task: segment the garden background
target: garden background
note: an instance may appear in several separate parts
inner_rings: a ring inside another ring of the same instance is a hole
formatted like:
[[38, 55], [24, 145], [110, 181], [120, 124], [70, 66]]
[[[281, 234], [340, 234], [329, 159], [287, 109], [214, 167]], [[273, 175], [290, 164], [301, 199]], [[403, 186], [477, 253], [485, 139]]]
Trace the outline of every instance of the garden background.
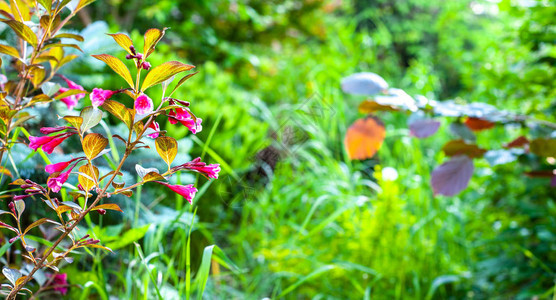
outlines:
[[[65, 299], [184, 299], [190, 269], [194, 293], [206, 299], [468, 299], [550, 299], [556, 296], [556, 192], [545, 179], [524, 176], [530, 169], [517, 161], [492, 167], [486, 159], [475, 160], [475, 172], [468, 188], [454, 197], [435, 196], [429, 183], [431, 171], [446, 158], [440, 147], [452, 137], [444, 130], [424, 140], [410, 137], [407, 114], [377, 113], [387, 128], [385, 143], [371, 160], [349, 160], [343, 143], [347, 128], [360, 116], [357, 105], [366, 98], [343, 93], [341, 79], [359, 71], [379, 73], [391, 86], [432, 99], [458, 99], [484, 103], [551, 122], [556, 122], [556, 7], [554, 1], [331, 0], [233, 1], [108, 0], [95, 2], [80, 12], [67, 27], [84, 37], [78, 59], [61, 69], [64, 75], [87, 88], [120, 89], [123, 81], [90, 54], [106, 53], [123, 57], [122, 51], [106, 33], [126, 32], [139, 44], [146, 29], [170, 27], [150, 60], [153, 65], [172, 59], [195, 65], [198, 72], [174, 97], [192, 102], [206, 129], [194, 136], [184, 127], [165, 127], [179, 141], [180, 151], [176, 160], [186, 161], [199, 156], [222, 167], [218, 181], [182, 173], [178, 182], [197, 183], [199, 190], [192, 207], [180, 196], [153, 185], [138, 190], [132, 197], [115, 196], [124, 213], [112, 212], [87, 218], [85, 226], [116, 253], [96, 249], [84, 251], [76, 261], [60, 268], [71, 286]], [[12, 173], [33, 179], [45, 179], [43, 158], [22, 145], [13, 154]], [[28, 121], [29, 132], [36, 134], [41, 126], [53, 124], [66, 108], [63, 103], [51, 103], [29, 111], [39, 117]], [[520, 135], [517, 129], [499, 127], [478, 133], [477, 144], [494, 149]], [[133, 165], [163, 166], [159, 159], [146, 152], [129, 160], [123, 173], [129, 178], [136, 176]], [[208, 245], [217, 245], [211, 264], [202, 264], [203, 253]], [[65, 145], [53, 160], [67, 161], [73, 145]], [[102, 129], [113, 134], [123, 130], [106, 122]], [[7, 39], [7, 25], [0, 26], [0, 36]], [[207, 266], [211, 267], [206, 287], [203, 282]], [[8, 189], [7, 181], [1, 182], [0, 190]], [[36, 208], [35, 215], [41, 215], [45, 208]]]

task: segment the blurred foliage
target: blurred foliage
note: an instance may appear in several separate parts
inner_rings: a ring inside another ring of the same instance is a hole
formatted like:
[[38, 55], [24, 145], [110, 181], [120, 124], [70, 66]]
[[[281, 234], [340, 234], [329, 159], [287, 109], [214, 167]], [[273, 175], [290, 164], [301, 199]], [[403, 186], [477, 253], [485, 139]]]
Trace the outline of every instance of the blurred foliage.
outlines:
[[[347, 127], [357, 116], [357, 105], [362, 99], [341, 94], [340, 79], [357, 71], [372, 71], [384, 77], [393, 86], [434, 99], [463, 99], [486, 102], [511, 111], [550, 121], [556, 121], [554, 94], [555, 23], [553, 2], [517, 1], [442, 1], [438, 0], [368, 1], [118, 1], [91, 5], [88, 19], [108, 21], [109, 28], [90, 30], [86, 37], [96, 36], [90, 48], [82, 47], [88, 54], [98, 53], [93, 47], [109, 47], [110, 38], [100, 38], [103, 32], [130, 31], [133, 39], [140, 39], [139, 33], [150, 27], [171, 27], [152, 60], [153, 65], [170, 58], [197, 65], [198, 74], [192, 78], [176, 96], [192, 103], [192, 109], [209, 128], [216, 128], [213, 137], [207, 129], [191, 139], [182, 132], [172, 132], [204, 147], [190, 156], [204, 155], [209, 163], [222, 163], [223, 175], [205, 192], [202, 187], [197, 199], [199, 223], [192, 235], [192, 263], [196, 271], [204, 245], [217, 243], [244, 272], [237, 274], [213, 267], [205, 298], [259, 299], [263, 297], [295, 299], [314, 298], [441, 299], [548, 298], [553, 295], [556, 261], [556, 195], [543, 178], [527, 178], [522, 173], [528, 171], [516, 162], [492, 168], [484, 161], [478, 162], [469, 190], [456, 197], [433, 197], [427, 174], [445, 157], [437, 150], [450, 138], [440, 135], [423, 140], [411, 140], [406, 129], [407, 119], [404, 115], [381, 116], [387, 129], [386, 142], [373, 161], [348, 161], [341, 142]], [[130, 200], [124, 216], [125, 229], [152, 223], [140, 245], [167, 296], [183, 294], [184, 245], [189, 222], [180, 218], [191, 217], [189, 207], [177, 205], [174, 197], [165, 197], [161, 190], [152, 189]], [[83, 273], [84, 265], [74, 266], [75, 284], [96, 280], [101, 291], [124, 298], [155, 295], [147, 270], [142, 266], [135, 247], [131, 244], [119, 250], [118, 255], [96, 255], [90, 258], [94, 267]], [[120, 88], [115, 77], [101, 76], [102, 69], [85, 59], [67, 68], [86, 87]], [[480, 134], [477, 143], [494, 148], [522, 134], [520, 128], [510, 127]], [[397, 179], [384, 178], [386, 166], [397, 170]], [[106, 222], [122, 222], [119, 218], [104, 216]]]

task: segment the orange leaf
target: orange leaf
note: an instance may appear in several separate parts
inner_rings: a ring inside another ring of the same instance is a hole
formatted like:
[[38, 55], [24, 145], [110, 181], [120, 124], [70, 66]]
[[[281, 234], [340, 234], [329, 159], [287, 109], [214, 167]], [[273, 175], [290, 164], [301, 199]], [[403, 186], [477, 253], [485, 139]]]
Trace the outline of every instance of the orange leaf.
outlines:
[[120, 207], [117, 204], [111, 203], [107, 204], [104, 204], [98, 205], [91, 209], [92, 210], [97, 210], [101, 209], [108, 210], [114, 210], [118, 211], [123, 212]]
[[169, 169], [170, 169], [171, 164], [177, 154], [178, 146], [176, 141], [174, 138], [170, 137], [161, 136], [161, 137], [156, 138], [155, 143], [157, 152], [160, 156], [167, 164]]
[[444, 145], [442, 149], [448, 157], [449, 156], [462, 155], [466, 155], [472, 158], [478, 158], [483, 156], [487, 151], [478, 147], [477, 145], [465, 143], [463, 140], [452, 140]]
[[345, 138], [344, 143], [350, 159], [359, 159], [359, 160], [371, 158], [380, 148], [384, 140], [386, 133], [383, 122], [373, 116], [368, 116], [365, 118], [356, 120], [348, 129]]
[[495, 123], [483, 119], [472, 117], [468, 117], [465, 121], [465, 125], [470, 129], [473, 131], [479, 131], [489, 129], [494, 127]]
[[155, 29], [157, 28], [153, 28], [148, 30], [147, 30], [144, 35], [144, 48], [143, 52], [146, 59], [153, 52], [155, 48], [157, 43], [162, 39], [167, 28], [163, 28], [163, 30]]
[[372, 113], [378, 111], [396, 111], [400, 109], [398, 109], [392, 106], [388, 105], [383, 105], [376, 102], [372, 100], [366, 100], [362, 102], [361, 102], [358, 109], [362, 113]]
[[91, 179], [98, 178], [99, 172], [98, 168], [94, 166], [92, 166], [92, 168], [94, 172], [94, 175], [91, 171], [91, 165], [88, 164], [84, 165], [79, 168], [79, 172], [83, 173], [84, 174], [88, 176], [86, 177], [80, 174], [78, 177], [78, 181], [86, 192], [90, 190], [95, 186], [95, 182]]
[[83, 149], [85, 154], [90, 161], [97, 156], [101, 152], [105, 149], [108, 144], [108, 140], [100, 134], [96, 133], [89, 133], [83, 140]]

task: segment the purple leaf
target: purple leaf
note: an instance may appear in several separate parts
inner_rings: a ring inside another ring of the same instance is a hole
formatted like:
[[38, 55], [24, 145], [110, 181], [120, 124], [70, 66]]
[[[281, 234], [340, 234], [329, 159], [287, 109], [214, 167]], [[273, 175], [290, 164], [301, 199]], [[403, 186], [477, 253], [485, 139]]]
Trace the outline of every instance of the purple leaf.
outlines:
[[438, 121], [426, 119], [421, 119], [423, 120], [416, 120], [409, 124], [410, 132], [411, 135], [416, 137], [419, 138], [425, 138], [430, 136], [437, 132], [440, 126], [440, 122]]
[[552, 177], [551, 182], [551, 187], [556, 187], [556, 175]]
[[453, 196], [457, 194], [461, 191], [466, 188], [473, 173], [474, 168], [472, 159], [465, 155], [460, 155], [458, 156], [454, 156], [450, 161], [446, 162], [438, 167], [432, 172], [431, 179], [431, 183], [435, 195], [439, 194], [447, 196]]
[[374, 73], [368, 72], [364, 72], [360, 73], [356, 73], [344, 78], [341, 83], [343, 91], [349, 94], [362, 95], [374, 95], [380, 93], [388, 88], [388, 83], [380, 76]]

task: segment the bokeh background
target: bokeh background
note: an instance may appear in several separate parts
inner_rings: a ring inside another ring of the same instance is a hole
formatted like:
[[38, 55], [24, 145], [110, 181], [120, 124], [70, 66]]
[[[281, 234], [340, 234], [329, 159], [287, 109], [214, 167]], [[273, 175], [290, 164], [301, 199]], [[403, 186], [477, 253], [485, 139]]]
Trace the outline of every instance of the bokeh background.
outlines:
[[[422, 140], [410, 138], [405, 114], [380, 114], [387, 131], [386, 141], [373, 160], [349, 161], [342, 141], [348, 125], [361, 116], [356, 108], [363, 98], [342, 93], [340, 79], [355, 72], [368, 71], [382, 75], [392, 86], [433, 99], [463, 99], [491, 104], [504, 109], [556, 122], [556, 10], [555, 1], [509, 0], [393, 0], [280, 0], [209, 0], [100, 0], [80, 12], [69, 27], [85, 37], [79, 59], [66, 66], [62, 73], [86, 88], [119, 89], [123, 81], [90, 54], [109, 53], [122, 58], [126, 56], [106, 33], [127, 32], [140, 46], [146, 29], [170, 27], [150, 61], [153, 66], [172, 59], [195, 65], [198, 72], [174, 96], [191, 102], [192, 111], [203, 120], [204, 130], [193, 137], [181, 126], [165, 126], [172, 136], [179, 138], [180, 153], [176, 161], [202, 156], [206, 162], [222, 164], [220, 180], [210, 181], [184, 173], [175, 180], [182, 183], [197, 183], [200, 190], [192, 207], [185, 200], [151, 184], [143, 187], [130, 198], [116, 198], [125, 212], [94, 216], [86, 222], [100, 240], [117, 252], [112, 254], [99, 250], [83, 254], [75, 263], [62, 267], [72, 287], [66, 299], [156, 299], [160, 293], [164, 299], [185, 299], [189, 250], [192, 278], [197, 281], [204, 247], [216, 244], [237, 268], [225, 268], [215, 258], [204, 294], [204, 299], [493, 299], [548, 299], [554, 297], [556, 270], [556, 193], [543, 179], [525, 178], [523, 165], [516, 162], [492, 168], [485, 160], [477, 160], [475, 174], [467, 190], [454, 197], [434, 197], [429, 183], [431, 170], [444, 160], [440, 147], [451, 138], [447, 131]], [[30, 158], [23, 148], [15, 159], [29, 178], [45, 177], [40, 156]], [[123, 174], [133, 182], [135, 162], [145, 166], [163, 165], [153, 152], [146, 150], [129, 161]], [[488, 148], [510, 140], [503, 128], [479, 134], [478, 144]], [[60, 106], [36, 108], [40, 124], [51, 124], [57, 118], [50, 109], [65, 110]], [[106, 122], [104, 130], [113, 134], [123, 129]], [[150, 98], [160, 99], [161, 91], [155, 89]], [[191, 229], [190, 251], [186, 241]], [[64, 153], [54, 159], [64, 161]]]

